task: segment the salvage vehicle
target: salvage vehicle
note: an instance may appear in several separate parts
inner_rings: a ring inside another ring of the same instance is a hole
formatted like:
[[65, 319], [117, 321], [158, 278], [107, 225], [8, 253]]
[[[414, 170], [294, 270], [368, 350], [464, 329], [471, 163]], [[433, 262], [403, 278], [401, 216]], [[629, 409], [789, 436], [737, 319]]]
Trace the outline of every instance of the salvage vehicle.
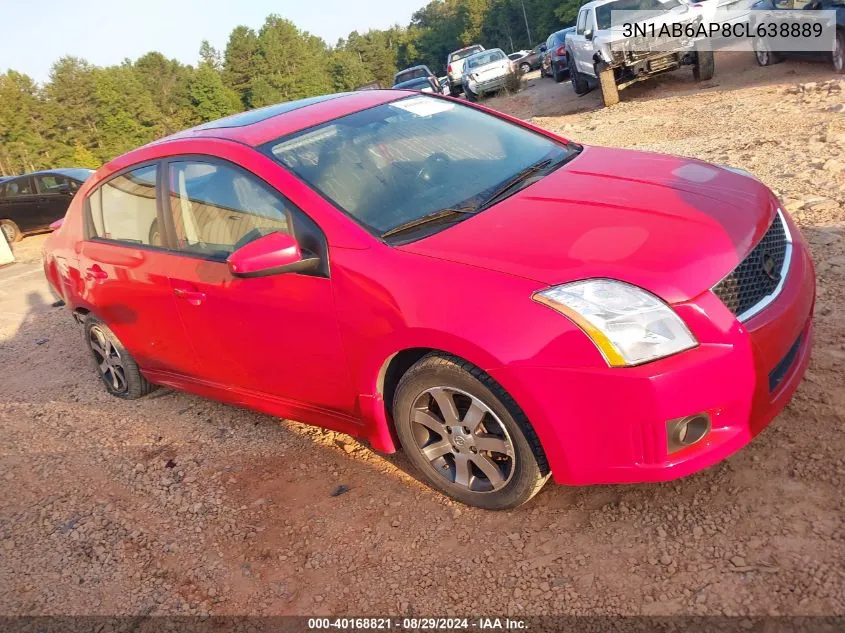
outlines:
[[556, 32], [549, 36], [546, 43], [547, 52], [542, 61], [542, 74], [546, 76], [551, 77], [558, 83], [562, 82], [569, 73], [569, 69], [570, 65], [566, 48], [566, 38], [576, 30], [573, 26]]
[[463, 90], [463, 69], [465, 59], [478, 52], [485, 50], [483, 46], [476, 44], [452, 52], [447, 57], [447, 75], [449, 79], [449, 85], [450, 95], [454, 97], [460, 95]]
[[651, 38], [626, 35], [625, 29], [611, 24], [611, 11], [659, 12], [660, 17], [642, 21], [644, 25], [660, 27], [664, 25], [695, 26], [701, 23], [703, 14], [699, 6], [686, 4], [680, 0], [592, 0], [581, 7], [578, 14], [575, 31], [566, 38], [571, 83], [577, 95], [585, 94], [595, 87], [600, 87], [604, 105], [609, 106], [619, 102], [619, 91], [637, 82], [687, 66], [692, 66], [695, 79], [701, 81], [712, 79], [715, 69], [713, 51], [696, 45], [695, 38], [684, 35], [678, 38], [664, 36]]
[[92, 174], [93, 170], [82, 168], [60, 168], [52, 170], [34, 172], [0, 180], [0, 229], [9, 243], [20, 241], [27, 234], [47, 230], [51, 224], [63, 217], [72, 198], [83, 182]]
[[754, 43], [754, 50], [757, 63], [761, 66], [767, 66], [779, 63], [786, 58], [810, 60], [824, 60], [832, 62], [834, 73], [845, 74], [845, 2], [841, 0], [761, 0], [754, 5], [751, 21], [752, 27], [756, 24], [757, 16], [762, 15], [771, 21], [777, 22], [781, 17], [786, 20], [799, 23], [804, 20], [798, 20], [789, 13], [794, 10], [808, 11], [834, 11], [836, 27], [832, 51], [774, 51], [765, 39], [755, 38]]
[[[745, 446], [787, 405], [808, 365], [813, 335], [814, 271], [807, 245], [775, 194], [747, 172], [683, 157], [577, 144], [517, 118], [446, 97], [391, 90], [372, 90], [318, 97], [265, 107], [202, 125], [125, 154], [101, 168], [81, 187], [60, 227], [44, 242], [43, 259], [46, 278], [84, 329], [84, 339], [105, 388], [118, 399], [140, 398], [162, 385], [357, 436], [387, 454], [402, 448], [423, 479], [453, 499], [487, 509], [511, 508], [529, 500], [549, 478], [571, 485], [666, 481], [710, 467]], [[163, 228], [151, 240], [153, 222]]]
[[393, 89], [410, 89], [439, 94], [441, 90], [439, 81], [432, 71], [425, 65], [419, 65], [397, 72], [394, 77]]
[[503, 89], [507, 86], [508, 82], [514, 75], [514, 65], [501, 49], [496, 48], [483, 51], [466, 58], [463, 70], [463, 90], [467, 100], [474, 102], [486, 95]]

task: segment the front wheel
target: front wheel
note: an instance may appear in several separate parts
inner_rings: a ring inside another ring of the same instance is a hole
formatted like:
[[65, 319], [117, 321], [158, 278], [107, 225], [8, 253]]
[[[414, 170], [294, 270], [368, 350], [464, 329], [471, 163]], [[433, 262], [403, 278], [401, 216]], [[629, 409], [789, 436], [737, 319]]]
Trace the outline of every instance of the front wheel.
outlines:
[[832, 56], [833, 67], [836, 74], [845, 74], [845, 29], [838, 28], [836, 32], [835, 47]]
[[693, 70], [694, 77], [696, 81], [706, 81], [713, 78], [715, 71], [715, 64], [713, 50], [699, 50], [696, 54], [696, 61]]
[[461, 94], [462, 90], [460, 87], [456, 88], [456, 87], [450, 85], [449, 90], [449, 95], [453, 97], [457, 97]]
[[393, 413], [398, 437], [409, 459], [432, 486], [462, 503], [490, 510], [513, 508], [528, 501], [539, 491], [549, 476], [546, 459], [536, 434], [523, 413], [512, 399], [492, 378], [470, 363], [449, 355], [434, 353], [426, 356], [408, 370], [399, 382], [393, 404]]
[[16, 223], [10, 220], [0, 220], [0, 229], [3, 233], [7, 242], [10, 244], [20, 241], [23, 237], [23, 235]]
[[569, 62], [569, 71], [571, 84], [576, 95], [583, 95], [590, 91], [589, 84], [585, 76], [576, 70], [574, 59], [570, 55]]
[[480, 95], [471, 91], [469, 88], [464, 88], [464, 93], [467, 100], [474, 103], [478, 101]]

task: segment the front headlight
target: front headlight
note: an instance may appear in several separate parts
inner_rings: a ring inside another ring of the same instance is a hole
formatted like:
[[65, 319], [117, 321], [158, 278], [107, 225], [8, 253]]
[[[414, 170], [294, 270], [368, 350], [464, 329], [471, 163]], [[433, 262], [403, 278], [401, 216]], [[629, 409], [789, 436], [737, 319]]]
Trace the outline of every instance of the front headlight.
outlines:
[[623, 282], [606, 279], [594, 279], [574, 282], [552, 287], [534, 294], [534, 300], [550, 307], [571, 319], [589, 336], [611, 366], [632, 366], [665, 357], [696, 346], [697, 342], [684, 323], [671, 308], [655, 296], [635, 286]]

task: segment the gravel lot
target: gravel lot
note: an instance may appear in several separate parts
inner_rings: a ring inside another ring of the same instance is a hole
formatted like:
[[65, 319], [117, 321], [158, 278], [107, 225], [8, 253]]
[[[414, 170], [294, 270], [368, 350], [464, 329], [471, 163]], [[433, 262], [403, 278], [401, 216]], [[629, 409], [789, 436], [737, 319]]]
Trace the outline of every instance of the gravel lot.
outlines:
[[[524, 93], [488, 100], [488, 105], [517, 114], [580, 141], [677, 153], [749, 169], [780, 193], [811, 243], [818, 269], [817, 340], [810, 369], [793, 402], [749, 448], [706, 472], [668, 484], [571, 488], [548, 485], [532, 503], [516, 511], [495, 514], [458, 506], [416, 481], [402, 456], [384, 458], [348, 437], [165, 390], [133, 403], [111, 398], [101, 386], [82, 344], [82, 332], [65, 311], [48, 307], [38, 280], [9, 281], [19, 263], [0, 271], [0, 314], [25, 295], [32, 306], [27, 315], [0, 322], [0, 614], [725, 614], [730, 615], [845, 614], [845, 320], [845, 81], [835, 81], [827, 65], [792, 62], [758, 69], [749, 53], [718, 56], [716, 79], [701, 86], [682, 72], [626, 90], [618, 107], [598, 110], [599, 94], [576, 98], [569, 85], [534, 78]], [[29, 237], [15, 248], [21, 262], [37, 262], [43, 237]], [[330, 496], [341, 483], [349, 492]]]

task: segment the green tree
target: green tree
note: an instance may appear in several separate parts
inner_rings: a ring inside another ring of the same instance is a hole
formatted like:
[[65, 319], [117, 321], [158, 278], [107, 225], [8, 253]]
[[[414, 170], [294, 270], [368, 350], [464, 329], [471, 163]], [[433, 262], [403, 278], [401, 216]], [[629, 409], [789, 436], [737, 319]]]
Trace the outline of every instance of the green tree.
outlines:
[[220, 73], [209, 64], [202, 63], [193, 74], [189, 84], [189, 92], [192, 108], [197, 122], [205, 122], [213, 120], [238, 112], [242, 109], [238, 96], [232, 89], [225, 87]]
[[258, 48], [258, 38], [254, 31], [244, 26], [238, 26], [231, 33], [225, 50], [223, 70], [224, 83], [238, 94], [244, 108], [253, 107], [253, 85], [258, 73], [257, 68], [259, 59]]

